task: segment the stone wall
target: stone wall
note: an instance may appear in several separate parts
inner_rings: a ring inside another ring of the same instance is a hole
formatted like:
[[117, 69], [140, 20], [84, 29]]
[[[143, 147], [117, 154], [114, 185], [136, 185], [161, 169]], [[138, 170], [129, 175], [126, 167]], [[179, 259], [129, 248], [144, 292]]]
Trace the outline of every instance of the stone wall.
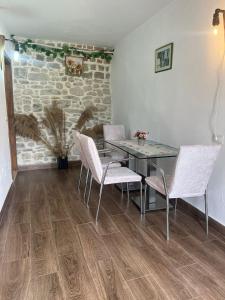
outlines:
[[[66, 117], [66, 135], [68, 144], [72, 143], [72, 131], [82, 111], [89, 105], [94, 105], [99, 109], [95, 116], [94, 120], [90, 121], [87, 127], [100, 123], [111, 123], [111, 102], [110, 71], [111, 65], [103, 60], [99, 59], [84, 61], [84, 72], [81, 77], [67, 76], [65, 72], [64, 58], [52, 58], [32, 51], [25, 54], [20, 54], [18, 62], [14, 62], [13, 70], [14, 78], [14, 105], [15, 113], [24, 113], [28, 114], [32, 113], [40, 119], [43, 115], [43, 110], [46, 105], [50, 105], [56, 99], [64, 109]], [[17, 137], [17, 156], [19, 165], [25, 165], [55, 162], [55, 158], [46, 147], [41, 144], [25, 138]], [[63, 42], [53, 42], [36, 40], [36, 42], [53, 46], [61, 47]], [[83, 45], [71, 44], [72, 46], [87, 49], [94, 49], [94, 47]], [[74, 160], [74, 157], [69, 158]]]

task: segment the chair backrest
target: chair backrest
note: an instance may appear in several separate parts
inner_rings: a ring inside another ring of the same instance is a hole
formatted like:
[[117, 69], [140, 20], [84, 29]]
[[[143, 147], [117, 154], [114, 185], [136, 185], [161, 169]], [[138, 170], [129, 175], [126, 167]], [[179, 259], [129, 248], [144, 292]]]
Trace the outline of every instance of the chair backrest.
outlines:
[[194, 145], [192, 146], [181, 146], [177, 160], [172, 181], [169, 192], [170, 198], [203, 196], [205, 192], [218, 154], [221, 147], [220, 145]]
[[76, 145], [77, 150], [78, 150], [80, 155], [80, 159], [85, 168], [87, 169], [89, 168], [88, 163], [83, 150], [81, 146], [81, 142], [80, 139], [81, 133], [80, 135], [79, 131], [74, 131], [73, 135], [74, 141], [74, 142]]
[[81, 134], [80, 137], [81, 147], [84, 152], [85, 157], [87, 160], [89, 167], [90, 170], [94, 179], [99, 183], [101, 183], [102, 178], [103, 174], [103, 170], [98, 151], [93, 139], [85, 135]]
[[103, 125], [104, 140], [124, 140], [126, 138], [125, 135], [125, 130], [124, 125]]

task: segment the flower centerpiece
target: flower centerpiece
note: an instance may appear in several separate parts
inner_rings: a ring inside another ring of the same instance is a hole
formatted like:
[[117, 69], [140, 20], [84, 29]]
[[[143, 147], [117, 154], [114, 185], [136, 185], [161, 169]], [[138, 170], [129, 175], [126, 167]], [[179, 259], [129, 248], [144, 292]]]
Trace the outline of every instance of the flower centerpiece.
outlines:
[[139, 145], [144, 145], [146, 140], [149, 133], [145, 131], [141, 131], [139, 130], [135, 133], [134, 137], [136, 137]]

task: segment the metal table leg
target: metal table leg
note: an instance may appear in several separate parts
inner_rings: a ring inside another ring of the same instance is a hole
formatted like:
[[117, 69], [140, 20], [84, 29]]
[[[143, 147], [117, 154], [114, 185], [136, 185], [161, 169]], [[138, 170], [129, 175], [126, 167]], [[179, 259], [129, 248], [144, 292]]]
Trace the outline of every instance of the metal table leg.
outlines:
[[[153, 211], [157, 210], [166, 209], [166, 198], [161, 195], [147, 185], [146, 193], [145, 210], [141, 213], [145, 213], [149, 211]], [[151, 158], [147, 159], [147, 177], [151, 176], [152, 169], [151, 164]], [[137, 207], [141, 210], [140, 197], [138, 196], [134, 196], [136, 197], [132, 197], [132, 200]], [[170, 209], [171, 208], [174, 206], [170, 205]]]

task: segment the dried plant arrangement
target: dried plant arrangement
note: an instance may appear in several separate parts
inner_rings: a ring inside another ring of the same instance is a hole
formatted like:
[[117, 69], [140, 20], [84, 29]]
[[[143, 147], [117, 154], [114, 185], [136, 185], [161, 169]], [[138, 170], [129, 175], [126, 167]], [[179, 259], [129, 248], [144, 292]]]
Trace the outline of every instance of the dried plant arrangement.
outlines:
[[74, 128], [83, 134], [87, 135], [95, 139], [98, 139], [103, 137], [103, 124], [99, 124], [95, 125], [91, 128], [86, 128], [85, 126], [88, 121], [94, 118], [94, 113], [98, 111], [98, 109], [94, 106], [88, 106], [82, 113], [77, 122], [77, 124]]
[[[34, 140], [34, 141], [43, 143], [51, 152], [58, 160], [58, 167], [64, 159], [68, 168], [68, 155], [73, 145], [68, 146], [66, 141], [65, 126], [65, 114], [56, 101], [53, 101], [51, 107], [44, 107], [44, 117], [40, 121], [32, 114], [27, 115], [25, 114], [15, 114], [15, 131], [17, 135]], [[97, 108], [94, 106], [88, 106], [81, 114], [77, 122], [75, 129], [80, 131], [82, 133], [92, 137], [92, 138], [97, 139], [102, 138], [103, 134], [103, 124], [98, 124], [90, 128], [86, 128], [85, 125], [88, 121], [94, 118], [94, 113], [97, 112]], [[46, 135], [43, 127], [49, 134], [50, 138]]]
[[98, 124], [96, 125], [91, 128], [84, 128], [82, 131], [82, 133], [93, 138], [94, 139], [99, 139], [103, 137], [103, 124]]
[[[65, 115], [62, 109], [58, 105], [58, 103], [54, 101], [50, 107], [45, 107], [43, 119], [39, 122], [36, 117], [32, 114], [28, 115], [22, 114], [15, 114], [15, 130], [17, 135], [24, 137], [29, 138], [37, 142], [42, 142], [52, 153], [52, 154], [58, 158], [63, 158], [67, 157], [72, 146], [68, 146], [66, 143], [65, 128]], [[48, 130], [50, 134], [53, 138], [52, 142], [48, 140], [46, 136], [41, 129], [44, 127]]]

